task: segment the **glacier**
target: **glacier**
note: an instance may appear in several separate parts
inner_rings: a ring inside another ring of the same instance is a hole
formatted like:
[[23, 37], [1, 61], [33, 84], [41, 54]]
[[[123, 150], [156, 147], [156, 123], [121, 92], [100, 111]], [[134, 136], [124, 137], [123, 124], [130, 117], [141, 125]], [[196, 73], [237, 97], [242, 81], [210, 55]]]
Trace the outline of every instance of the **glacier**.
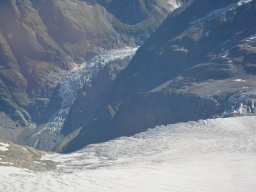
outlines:
[[39, 134], [43, 131], [47, 130], [47, 129], [54, 133], [58, 133], [62, 127], [70, 109], [75, 100], [77, 91], [82, 88], [85, 84], [89, 86], [92, 84], [93, 77], [97, 76], [98, 72], [111, 62], [123, 60], [127, 58], [131, 58], [135, 53], [139, 47], [125, 47], [120, 49], [114, 49], [106, 51], [97, 55], [87, 62], [85, 62], [78, 68], [74, 70], [68, 75], [60, 82], [58, 91], [61, 98], [61, 106], [58, 112], [52, 117], [48, 123], [43, 127], [46, 127], [42, 129], [37, 133], [35, 135]]
[[87, 191], [94, 192], [98, 192], [106, 191], [112, 192], [163, 191], [188, 192], [190, 191], [205, 192], [228, 192], [232, 191], [241, 192], [254, 192], [256, 188], [256, 116], [246, 116], [242, 117], [234, 117], [213, 119], [159, 126], [131, 137], [123, 137], [103, 143], [91, 145], [71, 154], [49, 154], [43, 157], [43, 159], [57, 162], [57, 169], [47, 172], [34, 172], [29, 170], [4, 166], [0, 167], [0, 191], [11, 192], [21, 191], [32, 192], [32, 191], [43, 192], [47, 191], [52, 192], [68, 191], [81, 192]]
[[139, 47], [122, 47], [124, 48], [105, 50], [103, 51], [86, 62], [82, 63], [79, 67], [75, 67], [72, 71], [61, 80], [57, 87], [58, 95], [61, 99], [61, 106], [53, 116], [49, 119], [47, 123], [39, 126], [35, 133], [32, 134], [31, 140], [27, 144], [31, 146], [45, 150], [51, 150], [57, 143], [44, 145], [43, 144], [39, 145], [40, 141], [44, 141], [48, 138], [52, 138], [52, 140], [60, 141], [63, 137], [60, 133], [66, 119], [69, 113], [70, 109], [76, 98], [77, 93], [84, 85], [91, 86], [93, 80], [103, 68], [112, 62], [119, 62], [125, 60], [130, 60], [134, 55]]

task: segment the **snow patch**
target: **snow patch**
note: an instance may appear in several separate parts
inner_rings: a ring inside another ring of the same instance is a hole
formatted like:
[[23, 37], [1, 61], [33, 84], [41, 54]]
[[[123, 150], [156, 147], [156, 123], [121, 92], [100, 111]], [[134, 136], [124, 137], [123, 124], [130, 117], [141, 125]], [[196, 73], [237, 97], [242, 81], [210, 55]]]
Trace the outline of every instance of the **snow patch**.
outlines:
[[167, 3], [167, 4], [169, 7], [170, 11], [174, 10], [180, 7], [182, 5], [180, 3], [175, 0], [168, 0]]
[[237, 4], [238, 6], [242, 6], [243, 5], [251, 2], [253, 0], [240, 0]]
[[240, 79], [236, 79], [233, 81], [238, 82], [246, 82], [246, 80]]
[[8, 148], [11, 146], [9, 144], [0, 142], [0, 151], [4, 151], [3, 152], [10, 150]]
[[256, 39], [256, 36], [252, 36], [254, 37], [250, 37], [250, 40], [252, 40]]

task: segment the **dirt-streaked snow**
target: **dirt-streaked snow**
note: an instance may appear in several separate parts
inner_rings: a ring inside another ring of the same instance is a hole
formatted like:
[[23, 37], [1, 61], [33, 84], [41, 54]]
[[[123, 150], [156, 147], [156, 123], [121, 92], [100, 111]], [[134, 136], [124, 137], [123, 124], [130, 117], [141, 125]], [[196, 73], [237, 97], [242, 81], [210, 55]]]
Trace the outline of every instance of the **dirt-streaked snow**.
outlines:
[[146, 132], [132, 137], [125, 137], [100, 144], [89, 146], [80, 151], [71, 154], [63, 155], [57, 154], [49, 155], [43, 158], [57, 161], [59, 165], [56, 171], [36, 173], [30, 171], [9, 167], [0, 167], [0, 191], [10, 192], [23, 191], [30, 192], [34, 191], [41, 192], [49, 191], [58, 192], [68, 191], [81, 192], [87, 191], [94, 192], [101, 192], [106, 191], [115, 192], [152, 191], [199, 192], [255, 192], [256, 186], [256, 117], [252, 116], [248, 117], [238, 117], [191, 122], [157, 127]]

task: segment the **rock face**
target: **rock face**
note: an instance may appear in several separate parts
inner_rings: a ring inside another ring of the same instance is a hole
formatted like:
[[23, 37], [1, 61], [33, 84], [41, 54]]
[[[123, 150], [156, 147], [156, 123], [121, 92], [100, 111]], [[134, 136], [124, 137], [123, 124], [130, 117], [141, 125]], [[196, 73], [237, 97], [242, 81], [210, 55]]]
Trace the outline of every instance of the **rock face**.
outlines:
[[[56, 0], [10, 0], [10, 1], [0, 1], [0, 111], [4, 112], [16, 125], [13, 127], [26, 127], [32, 122], [39, 124], [45, 121], [44, 112], [48, 110], [47, 106], [54, 89], [61, 78], [71, 69], [78, 66], [73, 63], [81, 63], [90, 58], [97, 53], [107, 49], [130, 45], [134, 46], [142, 42], [151, 34], [167, 15], [171, 9], [175, 9], [176, 1], [172, 8], [163, 0], [134, 0], [125, 4], [120, 4], [120, 1], [107, 1], [101, 0], [97, 1], [81, 0], [66, 0], [62, 1]], [[137, 14], [127, 15], [125, 15], [132, 10], [139, 13]]]
[[[240, 1], [234, 0], [222, 1], [196, 0], [190, 2], [170, 15], [156, 31], [137, 52], [130, 64], [116, 77], [115, 81], [101, 89], [91, 92], [92, 95], [86, 96], [79, 94], [62, 132], [67, 134], [74, 130], [78, 130], [58, 145], [57, 150], [67, 152], [76, 150], [86, 145], [104, 141], [121, 136], [127, 136], [144, 131], [148, 128], [163, 124], [202, 119], [217, 116], [250, 114], [255, 113], [255, 95], [256, 39], [256, 1]], [[90, 99], [90, 103], [98, 103], [93, 113], [88, 114], [89, 105], [87, 100]], [[97, 87], [97, 80], [95, 86]]]

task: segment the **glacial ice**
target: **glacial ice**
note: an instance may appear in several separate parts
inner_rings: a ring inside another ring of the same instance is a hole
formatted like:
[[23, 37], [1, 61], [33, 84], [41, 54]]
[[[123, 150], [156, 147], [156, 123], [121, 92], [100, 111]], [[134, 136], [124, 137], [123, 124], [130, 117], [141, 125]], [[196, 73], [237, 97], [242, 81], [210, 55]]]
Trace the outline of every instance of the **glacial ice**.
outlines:
[[92, 81], [95, 76], [97, 76], [98, 72], [111, 62], [116, 61], [124, 60], [124, 59], [132, 57], [135, 53], [138, 47], [126, 47], [119, 49], [114, 49], [106, 51], [94, 57], [89, 61], [82, 64], [79, 68], [68, 75], [61, 81], [59, 85], [58, 94], [61, 98], [62, 102], [61, 103], [61, 107], [40, 130], [33, 135], [34, 138], [38, 137], [39, 140], [41, 135], [44, 131], [48, 135], [58, 134], [63, 126], [65, 120], [76, 97], [77, 91], [82, 88], [85, 84], [90, 86]]
[[78, 192], [91, 191], [129, 192], [142, 191], [164, 191], [187, 192], [191, 191], [202, 192], [228, 192], [232, 191], [241, 192], [254, 192], [256, 188], [256, 116], [248, 116], [246, 117], [235, 117], [206, 120], [195, 122], [180, 123], [166, 126], [159, 126], [132, 137], [124, 137], [100, 144], [91, 145], [79, 151], [69, 154], [53, 154], [45, 156], [44, 158], [58, 162], [58, 166], [56, 170], [49, 172], [34, 172], [23, 169], [11, 167], [0, 167], [0, 191], [10, 192], [23, 191], [29, 192], [36, 191], [40, 192], [51, 191], [57, 192], [62, 191]]

